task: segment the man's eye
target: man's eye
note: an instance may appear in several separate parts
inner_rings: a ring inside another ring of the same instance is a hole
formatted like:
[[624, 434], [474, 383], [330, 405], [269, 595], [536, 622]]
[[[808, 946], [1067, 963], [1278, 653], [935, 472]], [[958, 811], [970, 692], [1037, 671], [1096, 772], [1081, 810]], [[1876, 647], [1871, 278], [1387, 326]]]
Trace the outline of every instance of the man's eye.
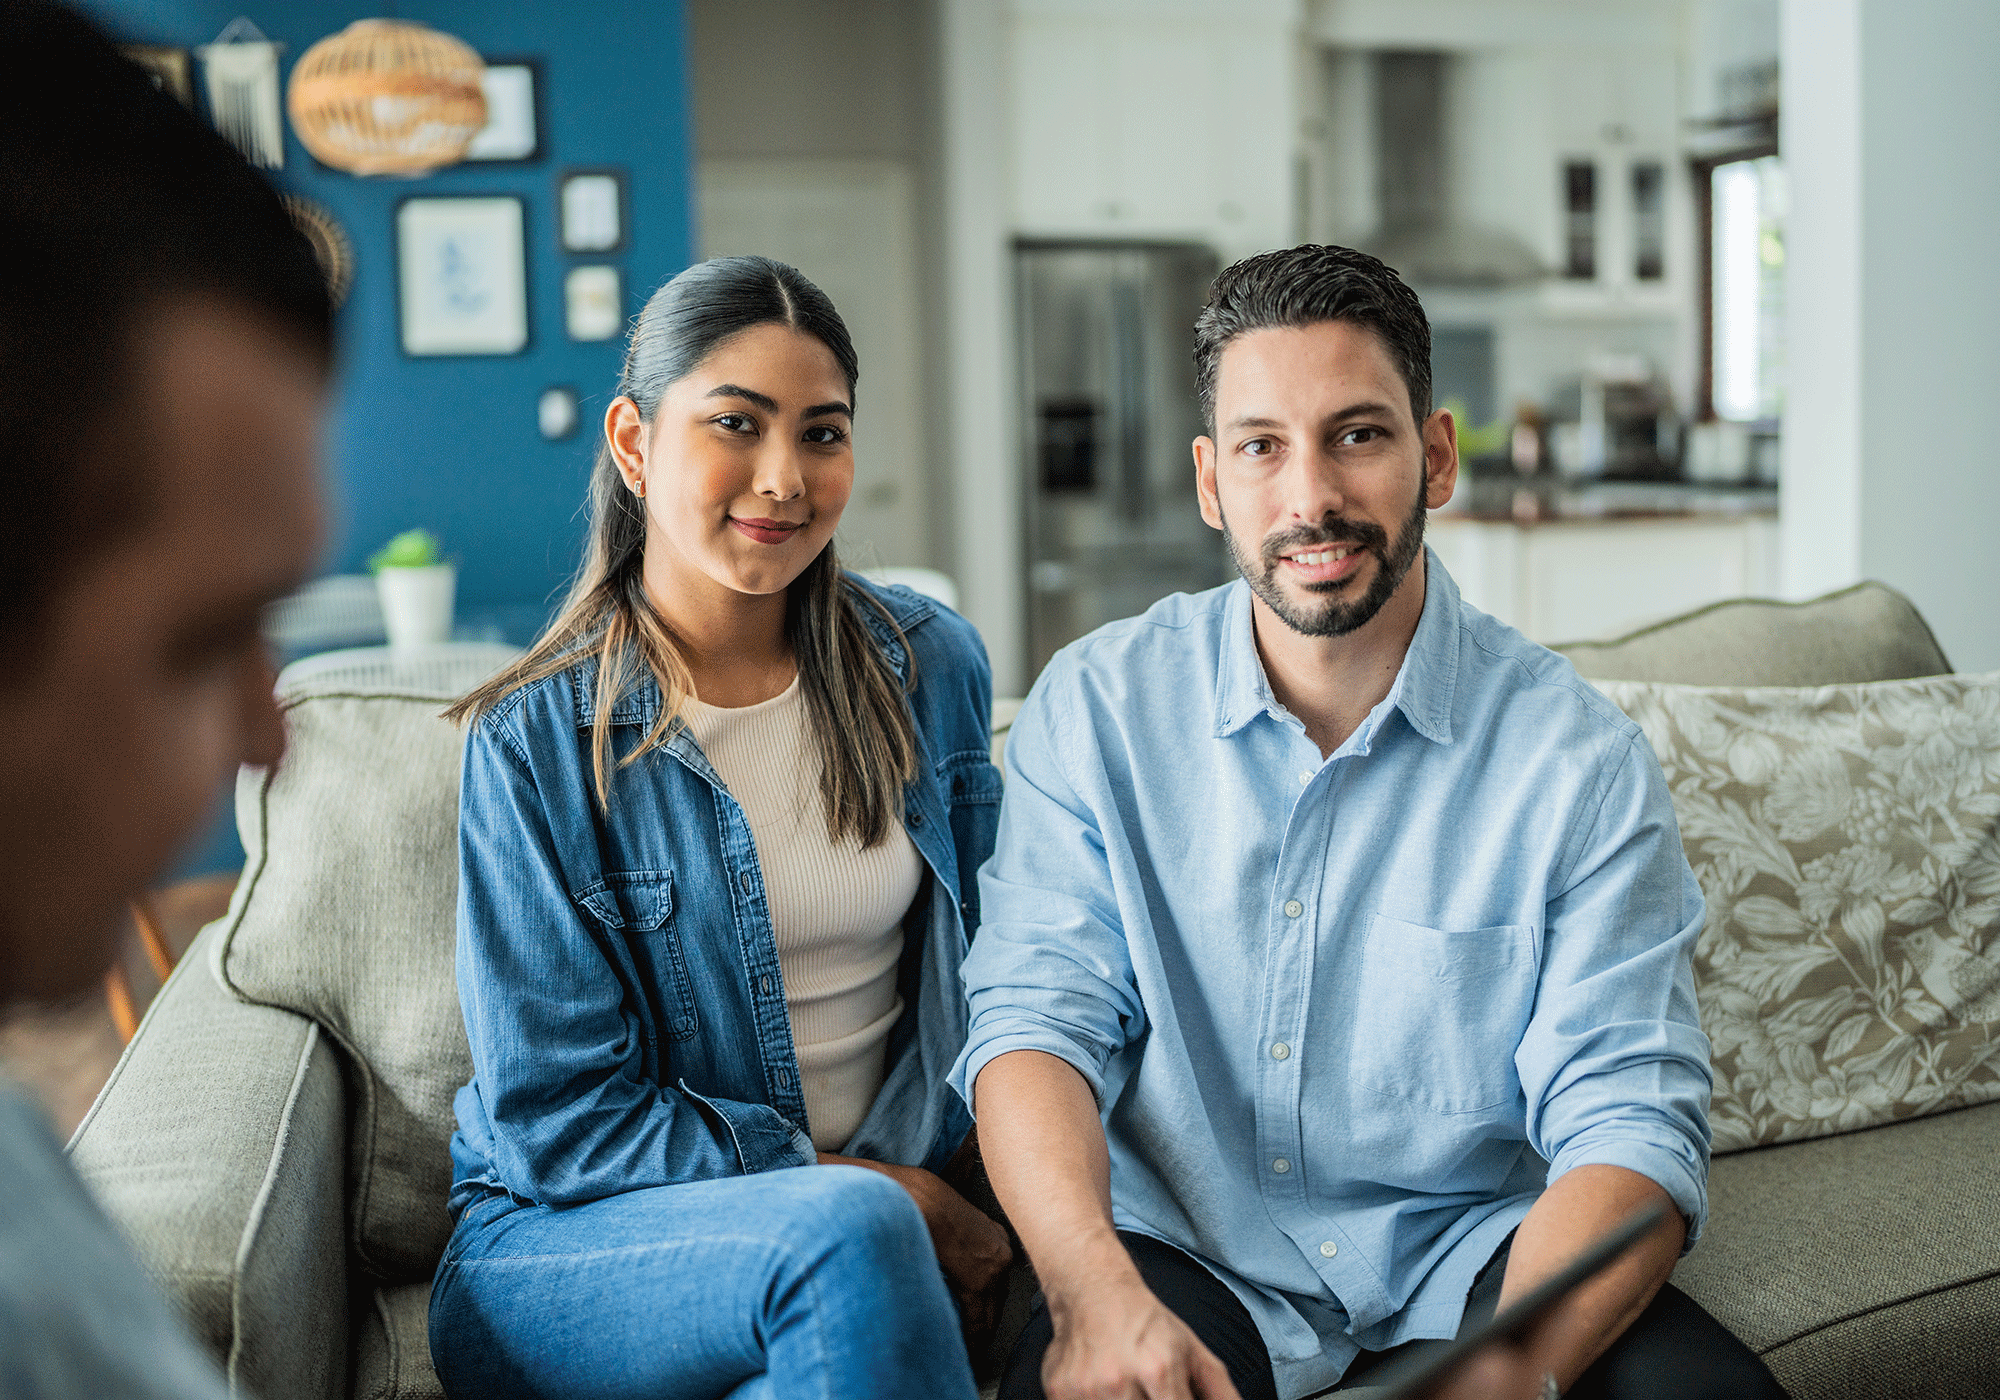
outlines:
[[1239, 451], [1243, 456], [1258, 457], [1268, 455], [1275, 450], [1275, 445], [1269, 438], [1256, 438], [1247, 441], [1240, 446]]
[[1382, 436], [1381, 430], [1374, 427], [1356, 427], [1346, 431], [1337, 439], [1338, 445], [1348, 446], [1361, 445], [1374, 440]]

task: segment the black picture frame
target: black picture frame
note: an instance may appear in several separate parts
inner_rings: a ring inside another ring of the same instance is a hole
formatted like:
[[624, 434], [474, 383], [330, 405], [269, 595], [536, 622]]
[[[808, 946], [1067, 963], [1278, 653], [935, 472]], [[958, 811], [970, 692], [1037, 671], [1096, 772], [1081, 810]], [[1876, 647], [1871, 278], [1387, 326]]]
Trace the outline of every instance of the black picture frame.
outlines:
[[518, 71], [525, 73], [528, 92], [524, 112], [532, 126], [531, 143], [524, 153], [511, 150], [501, 154], [476, 154], [474, 150], [481, 142], [477, 135], [464, 158], [464, 163], [486, 165], [525, 165], [539, 162], [544, 158], [547, 126], [546, 108], [545, 67], [542, 58], [531, 56], [492, 56], [484, 59], [489, 74]]
[[[593, 166], [565, 168], [557, 177], [556, 202], [559, 246], [564, 253], [596, 257], [626, 251], [630, 244], [630, 194], [628, 173], [623, 167]], [[577, 182], [588, 182], [593, 189], [601, 189], [606, 181], [613, 190], [615, 237], [610, 241], [599, 241], [583, 236], [589, 231], [573, 228], [572, 186]]]

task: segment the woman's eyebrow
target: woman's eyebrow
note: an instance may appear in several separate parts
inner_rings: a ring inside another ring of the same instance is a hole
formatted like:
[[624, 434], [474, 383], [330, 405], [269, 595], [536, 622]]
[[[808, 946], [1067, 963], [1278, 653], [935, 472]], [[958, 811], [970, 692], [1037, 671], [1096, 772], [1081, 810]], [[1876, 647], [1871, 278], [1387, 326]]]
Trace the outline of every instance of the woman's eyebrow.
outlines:
[[[736, 397], [747, 401], [766, 412], [774, 414], [780, 412], [780, 405], [767, 394], [735, 384], [725, 383], [708, 390], [704, 397]], [[801, 416], [806, 419], [840, 414], [852, 421], [853, 413], [850, 405], [841, 401], [830, 401], [807, 408]]]

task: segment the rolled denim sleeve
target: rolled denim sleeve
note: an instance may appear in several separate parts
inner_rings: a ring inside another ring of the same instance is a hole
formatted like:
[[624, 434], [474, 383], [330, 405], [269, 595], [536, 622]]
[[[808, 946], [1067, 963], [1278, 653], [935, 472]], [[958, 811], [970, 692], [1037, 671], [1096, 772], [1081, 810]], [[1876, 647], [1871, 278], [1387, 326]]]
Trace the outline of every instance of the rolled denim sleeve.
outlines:
[[1078, 793], [1064, 774], [1103, 771], [1085, 755], [1063, 752], [1062, 741], [1079, 744], [1089, 737], [1080, 727], [1059, 723], [1064, 701], [1061, 658], [1036, 685], [1012, 727], [1005, 755], [1006, 781], [994, 854], [979, 873], [982, 924], [963, 968], [970, 1016], [968, 1040], [953, 1069], [950, 1081], [971, 1107], [977, 1076], [989, 1061], [1013, 1050], [1038, 1050], [1065, 1060], [1083, 1076], [1101, 1103], [1105, 1069], [1111, 1057], [1144, 1033], [1144, 1014], [1095, 806]]
[[1687, 1220], [1690, 1247], [1705, 1222], [1710, 1138], [1707, 1116], [1712, 1080], [1708, 1042], [1699, 1025], [1691, 968], [1692, 949], [1704, 923], [1704, 899], [1685, 858], [1664, 776], [1642, 737], [1637, 735], [1607, 759], [1600, 801], [1581, 814], [1566, 878], [1547, 906], [1540, 991], [1515, 1061], [1526, 1098], [1529, 1140], [1550, 1165], [1549, 1180], [1585, 1164], [1618, 1165], [1651, 1179], [1666, 1191]]
[[558, 842], [533, 764], [493, 716], [474, 726], [467, 739], [461, 791], [456, 973], [475, 1074], [460, 1100], [460, 1126], [510, 1189], [542, 1203], [563, 1205], [680, 1181], [746, 1174], [814, 1162], [810, 1140], [768, 1105], [716, 1100], [652, 1082], [644, 1071], [644, 1030], [602, 940], [611, 936], [573, 901]]

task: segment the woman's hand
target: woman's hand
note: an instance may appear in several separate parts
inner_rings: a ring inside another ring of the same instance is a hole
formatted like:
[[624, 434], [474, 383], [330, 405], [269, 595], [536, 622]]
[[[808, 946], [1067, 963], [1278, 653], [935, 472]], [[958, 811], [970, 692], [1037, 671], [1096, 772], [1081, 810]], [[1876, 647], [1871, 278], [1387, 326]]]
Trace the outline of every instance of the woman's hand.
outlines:
[[987, 1330], [996, 1320], [1001, 1301], [999, 1288], [1014, 1254], [1006, 1230], [935, 1174], [926, 1170], [819, 1152], [819, 1163], [859, 1166], [885, 1174], [903, 1186], [917, 1204], [927, 1224], [940, 1265], [960, 1305], [969, 1332]]

